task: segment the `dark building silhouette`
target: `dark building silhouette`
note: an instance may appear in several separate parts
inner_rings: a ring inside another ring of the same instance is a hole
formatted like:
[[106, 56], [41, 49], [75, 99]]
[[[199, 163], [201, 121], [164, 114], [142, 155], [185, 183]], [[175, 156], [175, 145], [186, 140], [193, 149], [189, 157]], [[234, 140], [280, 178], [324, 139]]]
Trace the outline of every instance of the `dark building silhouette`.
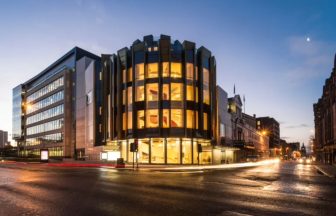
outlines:
[[318, 102], [313, 105], [314, 113], [315, 135], [315, 146], [313, 148], [317, 158], [317, 160], [322, 161], [326, 163], [333, 164], [336, 162], [336, 117], [336, 100], [335, 102], [336, 94], [336, 56], [335, 54], [334, 66], [331, 73], [330, 78], [326, 79], [323, 88], [323, 92], [321, 98], [318, 99]]

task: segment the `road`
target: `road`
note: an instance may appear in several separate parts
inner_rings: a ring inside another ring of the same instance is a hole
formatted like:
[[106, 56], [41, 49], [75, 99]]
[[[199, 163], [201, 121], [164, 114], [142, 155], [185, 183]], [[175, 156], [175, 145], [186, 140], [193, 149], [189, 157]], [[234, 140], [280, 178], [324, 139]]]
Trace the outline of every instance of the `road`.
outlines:
[[153, 172], [107, 169], [109, 168], [70, 168], [48, 167], [44, 165], [0, 165], [0, 215], [42, 215], [46, 216], [57, 215], [324, 215], [335, 215], [336, 209], [336, 181], [328, 177], [318, 174], [313, 165], [303, 165], [290, 162], [281, 162], [283, 163], [256, 167], [217, 171], [195, 172]]

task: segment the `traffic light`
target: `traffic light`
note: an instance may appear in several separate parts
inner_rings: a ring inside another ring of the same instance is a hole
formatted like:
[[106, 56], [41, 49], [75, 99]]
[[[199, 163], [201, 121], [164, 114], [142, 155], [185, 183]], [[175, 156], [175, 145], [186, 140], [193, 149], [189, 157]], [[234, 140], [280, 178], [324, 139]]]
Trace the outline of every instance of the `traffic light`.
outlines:
[[130, 152], [138, 152], [138, 142], [136, 139], [135, 142], [130, 144]]
[[202, 152], [202, 146], [203, 145], [199, 144], [197, 145], [197, 149], [199, 153]]

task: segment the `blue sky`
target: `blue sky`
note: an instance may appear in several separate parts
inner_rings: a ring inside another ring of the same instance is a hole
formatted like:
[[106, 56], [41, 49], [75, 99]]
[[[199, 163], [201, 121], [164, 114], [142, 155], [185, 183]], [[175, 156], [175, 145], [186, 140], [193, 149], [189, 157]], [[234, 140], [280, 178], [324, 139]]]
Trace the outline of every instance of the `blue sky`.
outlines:
[[11, 89], [41, 71], [74, 46], [78, 46], [99, 55], [103, 53], [114, 53], [119, 49], [131, 45], [133, 41], [149, 34], [156, 36], [163, 34], [170, 35], [173, 39], [194, 41], [198, 46], [204, 46], [211, 50], [217, 61], [217, 70], [218, 84], [232, 96], [234, 83], [236, 86], [236, 92], [246, 97], [246, 113], [261, 116], [272, 116], [281, 123], [281, 136], [288, 141], [298, 141], [307, 143], [310, 135], [313, 135], [313, 110], [312, 105], [321, 96], [324, 80], [331, 74], [336, 50], [336, 1], [286, 1], [282, 0], [266, 1], [193, 1], [189, 0], [179, 1], [91, 1], [80, 0], [48, 1], [36, 0], [6, 1], [0, 0], [0, 78], [3, 82], [0, 86], [0, 129], [11, 131]]

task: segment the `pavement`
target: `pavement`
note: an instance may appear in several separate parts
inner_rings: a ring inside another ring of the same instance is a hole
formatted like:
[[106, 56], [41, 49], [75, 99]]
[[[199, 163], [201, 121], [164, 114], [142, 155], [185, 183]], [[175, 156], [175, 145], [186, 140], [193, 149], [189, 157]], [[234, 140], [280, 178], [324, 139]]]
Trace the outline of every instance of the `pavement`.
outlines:
[[328, 177], [336, 179], [336, 167], [335, 165], [321, 164], [316, 164], [315, 166], [318, 171], [324, 175], [328, 176]]
[[313, 215], [334, 216], [336, 211], [336, 181], [324, 175], [318, 173], [315, 165], [303, 164], [292, 162], [267, 163], [259, 166], [224, 169], [203, 170], [202, 172], [189, 170], [165, 172], [140, 172], [127, 169], [72, 167], [52, 167], [41, 164], [30, 164], [20, 165], [0, 164], [0, 215], [12, 216], [21, 215], [46, 215], [50, 216], [67, 215], [128, 215], [147, 215], [254, 215]]

